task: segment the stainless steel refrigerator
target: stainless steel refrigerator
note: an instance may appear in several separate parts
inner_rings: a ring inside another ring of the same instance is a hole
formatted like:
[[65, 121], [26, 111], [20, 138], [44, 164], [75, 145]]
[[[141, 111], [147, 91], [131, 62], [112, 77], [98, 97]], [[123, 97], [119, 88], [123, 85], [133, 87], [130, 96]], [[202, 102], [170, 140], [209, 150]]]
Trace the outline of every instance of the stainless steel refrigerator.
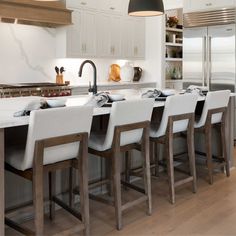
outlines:
[[[235, 91], [236, 83], [236, 51], [235, 53], [236, 46], [235, 37], [236, 25], [231, 21], [235, 21], [235, 17], [230, 21], [224, 21], [224, 18], [214, 21], [214, 18], [224, 16], [215, 16], [210, 14], [211, 17], [207, 17], [204, 21], [202, 17], [195, 18], [202, 21], [196, 23], [193, 28], [189, 22], [193, 22], [188, 14], [187, 23], [185, 18], [185, 23], [183, 45], [183, 79], [184, 89], [190, 85], [206, 86], [210, 90], [216, 90], [229, 89], [233, 92]], [[187, 28], [190, 24], [191, 28]], [[222, 24], [226, 22], [229, 24]], [[217, 23], [219, 25], [213, 25]]]

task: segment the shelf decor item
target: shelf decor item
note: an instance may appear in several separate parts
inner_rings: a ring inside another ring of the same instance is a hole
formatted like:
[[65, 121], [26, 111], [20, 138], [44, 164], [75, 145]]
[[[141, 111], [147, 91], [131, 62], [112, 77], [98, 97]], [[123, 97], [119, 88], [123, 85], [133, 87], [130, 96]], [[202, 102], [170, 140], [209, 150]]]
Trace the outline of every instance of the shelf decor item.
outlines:
[[130, 0], [128, 10], [128, 14], [131, 16], [139, 16], [143, 17], [148, 16], [159, 16], [164, 14], [164, 8], [163, 1], [161, 0]]
[[126, 64], [122, 67], [121, 68], [120, 73], [121, 81], [124, 82], [131, 82], [133, 80], [134, 76], [134, 69], [132, 65], [128, 62], [126, 62]]
[[167, 20], [167, 26], [172, 28], [177, 26], [179, 21], [177, 17], [175, 16], [169, 16]]

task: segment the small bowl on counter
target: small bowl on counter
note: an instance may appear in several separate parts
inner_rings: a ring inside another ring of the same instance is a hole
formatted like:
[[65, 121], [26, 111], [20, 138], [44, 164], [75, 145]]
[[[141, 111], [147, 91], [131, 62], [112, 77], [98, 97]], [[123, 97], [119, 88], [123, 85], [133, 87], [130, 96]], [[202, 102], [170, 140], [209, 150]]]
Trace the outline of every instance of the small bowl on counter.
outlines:
[[46, 101], [49, 107], [53, 108], [60, 107], [64, 107], [66, 104], [67, 99], [47, 99]]
[[113, 93], [115, 94], [108, 94], [109, 99], [112, 101], [121, 101], [125, 99], [125, 95], [123, 94], [117, 94]]

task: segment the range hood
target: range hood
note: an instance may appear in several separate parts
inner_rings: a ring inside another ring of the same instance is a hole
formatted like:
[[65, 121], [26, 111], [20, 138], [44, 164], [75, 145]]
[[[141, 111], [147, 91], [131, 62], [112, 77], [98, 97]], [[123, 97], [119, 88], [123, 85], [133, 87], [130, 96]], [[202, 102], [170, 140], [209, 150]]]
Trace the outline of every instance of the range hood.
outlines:
[[24, 24], [40, 26], [45, 27], [56, 27], [68, 25], [72, 24], [72, 11], [67, 9], [63, 3], [59, 1], [53, 2], [47, 1], [49, 2], [42, 2], [30, 0], [0, 0], [0, 22]]

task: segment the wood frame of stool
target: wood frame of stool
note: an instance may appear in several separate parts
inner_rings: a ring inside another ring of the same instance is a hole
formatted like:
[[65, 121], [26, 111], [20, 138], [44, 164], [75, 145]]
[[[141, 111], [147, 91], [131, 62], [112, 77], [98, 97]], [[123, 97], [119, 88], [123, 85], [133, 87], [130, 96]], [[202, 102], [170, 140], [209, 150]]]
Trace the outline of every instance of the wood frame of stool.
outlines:
[[[165, 144], [165, 151], [167, 162], [168, 179], [169, 183], [170, 202], [173, 204], [175, 203], [175, 187], [185, 184], [189, 182], [192, 182], [193, 193], [196, 193], [197, 189], [196, 176], [195, 155], [194, 146], [194, 113], [189, 113], [185, 114], [170, 116], [169, 115], [167, 128], [166, 135], [161, 137], [155, 138], [150, 137], [150, 141], [154, 143], [155, 146], [159, 144]], [[189, 161], [190, 173], [190, 177], [175, 182], [174, 177], [174, 162], [173, 145], [173, 141], [175, 137], [179, 137], [179, 133], [173, 133], [173, 128], [174, 122], [178, 121], [182, 121], [184, 120], [188, 120], [187, 135], [187, 141]], [[156, 168], [156, 172], [159, 173], [159, 156], [157, 152], [158, 148], [154, 148], [154, 156]]]
[[[90, 232], [89, 227], [89, 209], [88, 186], [88, 172], [87, 174], [88, 166], [88, 133], [80, 133], [76, 134], [50, 138], [36, 141], [35, 146], [33, 164], [33, 168], [22, 171], [18, 170], [7, 164], [5, 164], [5, 169], [33, 182], [33, 202], [35, 213], [35, 217], [34, 221], [35, 227], [35, 232], [27, 228], [23, 227], [9, 219], [5, 217], [5, 224], [26, 235], [44, 235], [43, 231], [44, 227], [44, 205], [43, 201], [44, 197], [43, 190], [43, 175], [48, 173], [49, 181], [49, 189], [50, 211], [50, 218], [54, 220], [55, 214], [55, 203], [59, 205], [73, 215], [83, 222], [83, 228], [85, 235], [89, 235]], [[72, 168], [72, 167], [79, 170], [80, 197], [81, 213], [76, 211], [55, 196], [55, 181], [56, 177], [55, 175], [57, 170]], [[75, 142], [80, 142], [78, 155], [76, 158], [59, 162], [53, 164], [43, 165], [43, 161], [44, 149], [60, 145], [68, 144]]]
[[[127, 209], [134, 206], [146, 201], [147, 207], [147, 214], [151, 215], [152, 211], [151, 194], [151, 187], [150, 168], [149, 145], [149, 137], [150, 121], [145, 121], [136, 123], [118, 126], [115, 127], [112, 146], [111, 149], [104, 151], [99, 151], [89, 148], [89, 153], [93, 154], [100, 157], [106, 158], [110, 158], [112, 161], [112, 168], [111, 170], [113, 186], [113, 194], [114, 198], [112, 201], [108, 201], [98, 196], [90, 195], [93, 200], [97, 200], [103, 203], [109, 204], [115, 207], [116, 225], [117, 229], [120, 230], [122, 229], [122, 212]], [[140, 144], [135, 143], [123, 146], [120, 146], [121, 134], [128, 131], [136, 130], [139, 129], [143, 129], [143, 133], [141, 141], [141, 147], [143, 160], [143, 164], [144, 172], [143, 170], [144, 184], [144, 190], [124, 181], [121, 181], [121, 159], [118, 154], [122, 152], [127, 152], [131, 150], [136, 149]], [[131, 188], [144, 194], [145, 195], [135, 200], [122, 205], [121, 196], [121, 183], [127, 187]]]
[[[226, 117], [227, 107], [220, 107], [222, 108], [212, 109], [208, 110], [206, 121], [204, 126], [199, 128], [196, 128], [195, 131], [198, 132], [204, 133], [205, 137], [206, 137], [205, 144], [207, 163], [209, 182], [209, 184], [213, 184], [213, 174], [212, 145], [212, 130], [213, 126], [218, 126], [220, 129], [222, 153], [222, 157], [218, 157], [219, 160], [221, 160], [221, 165], [225, 166], [227, 178], [228, 177], [230, 176], [230, 161], [227, 154], [226, 141]], [[212, 116], [219, 113], [222, 113], [222, 121], [216, 124], [212, 124]], [[198, 153], [197, 150], [196, 153]]]

